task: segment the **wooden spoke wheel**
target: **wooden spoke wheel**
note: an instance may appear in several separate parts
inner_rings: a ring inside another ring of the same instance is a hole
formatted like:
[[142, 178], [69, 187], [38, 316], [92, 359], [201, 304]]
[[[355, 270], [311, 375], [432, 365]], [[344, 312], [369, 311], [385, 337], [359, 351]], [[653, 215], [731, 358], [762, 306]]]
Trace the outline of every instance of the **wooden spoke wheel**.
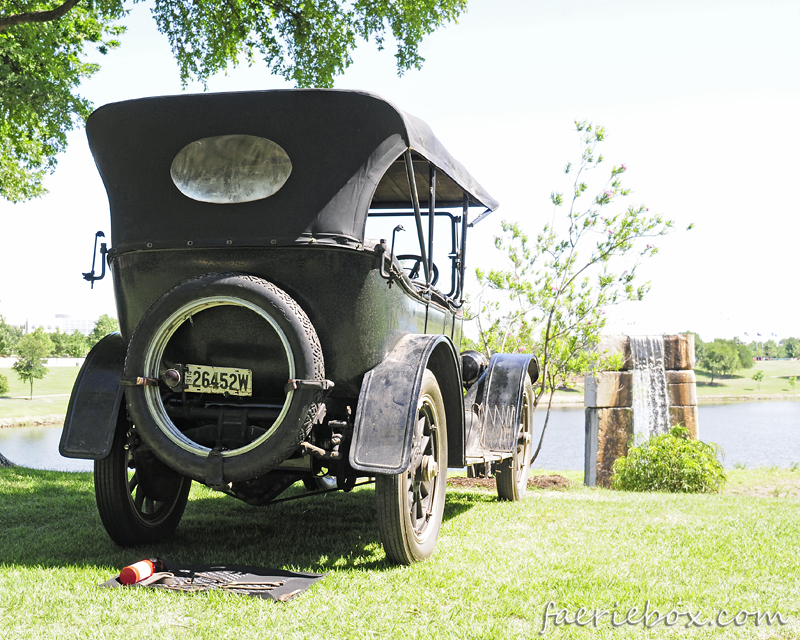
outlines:
[[425, 371], [418, 404], [411, 462], [407, 470], [401, 474], [377, 476], [376, 481], [377, 513], [381, 537], [388, 559], [399, 564], [408, 564], [428, 558], [433, 552], [442, 522], [445, 498], [447, 467], [447, 436], [444, 404], [437, 380], [430, 371]]
[[530, 376], [526, 375], [520, 418], [520, 429], [516, 449], [511, 457], [503, 460], [496, 467], [496, 482], [499, 499], [515, 501], [522, 500], [526, 493], [532, 452], [533, 414], [533, 390]]
[[158, 542], [172, 535], [179, 523], [187, 503], [191, 480], [176, 473], [154, 458], [137, 460], [133, 454], [131, 428], [122, 407], [111, 451], [106, 458], [94, 462], [95, 493], [100, 517], [109, 536], [120, 546], [136, 546]]

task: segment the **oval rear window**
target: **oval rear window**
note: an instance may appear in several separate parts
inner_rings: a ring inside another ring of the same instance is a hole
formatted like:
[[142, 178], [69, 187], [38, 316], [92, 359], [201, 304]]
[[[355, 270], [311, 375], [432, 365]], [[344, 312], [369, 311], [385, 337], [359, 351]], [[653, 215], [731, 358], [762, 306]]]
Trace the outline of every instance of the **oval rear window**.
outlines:
[[249, 202], [266, 198], [277, 192], [287, 182], [292, 170], [292, 163], [284, 149], [276, 143], [266, 138], [248, 135], [223, 135], [197, 140], [187, 145], [175, 156], [170, 169], [171, 178], [176, 186], [184, 195], [197, 201], [220, 204]]

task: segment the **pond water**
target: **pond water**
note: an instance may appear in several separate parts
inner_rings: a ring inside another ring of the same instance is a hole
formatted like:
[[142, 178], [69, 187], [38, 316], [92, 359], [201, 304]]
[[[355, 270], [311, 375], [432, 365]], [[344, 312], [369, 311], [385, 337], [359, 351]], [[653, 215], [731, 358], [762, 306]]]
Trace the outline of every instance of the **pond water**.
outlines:
[[[771, 466], [788, 467], [792, 462], [800, 463], [800, 402], [774, 402], [746, 402], [698, 406], [699, 435], [702, 440], [720, 445], [724, 452], [723, 463], [727, 469], [739, 463], [748, 467]], [[552, 470], [584, 469], [584, 409], [580, 408], [553, 409], [540, 454], [534, 463], [534, 467]], [[537, 443], [545, 415], [545, 411], [538, 411], [535, 415], [535, 431]]]
[[[723, 460], [725, 467], [730, 468], [737, 464], [744, 464], [748, 467], [769, 466], [787, 467], [792, 463], [800, 463], [800, 402], [745, 402], [717, 405], [700, 405], [699, 410], [700, 439], [720, 444], [725, 454]], [[58, 452], [61, 426], [39, 426], [0, 429], [0, 453], [17, 464], [35, 468], [75, 471], [90, 471], [93, 467], [92, 461], [62, 458]], [[534, 464], [535, 468], [549, 470], [582, 470], [584, 463], [584, 409], [580, 407], [553, 410], [540, 454]], [[536, 443], [544, 420], [544, 411], [537, 411], [534, 417]]]

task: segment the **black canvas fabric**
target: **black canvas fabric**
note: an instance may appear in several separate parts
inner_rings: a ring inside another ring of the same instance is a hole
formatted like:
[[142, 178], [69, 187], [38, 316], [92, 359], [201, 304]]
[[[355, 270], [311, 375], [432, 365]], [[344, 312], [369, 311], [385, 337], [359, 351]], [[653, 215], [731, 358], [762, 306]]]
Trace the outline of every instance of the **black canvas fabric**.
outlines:
[[[364, 92], [314, 89], [164, 96], [110, 104], [97, 109], [86, 122], [89, 144], [109, 197], [113, 253], [142, 249], [213, 246], [276, 246], [313, 240], [352, 244], [363, 242], [365, 219], [370, 206], [410, 206], [410, 191], [401, 156], [410, 149], [415, 157], [415, 172], [420, 201], [427, 202], [428, 163], [437, 167], [437, 205], [461, 205], [465, 193], [470, 205], [496, 209], [498, 204], [455, 158], [451, 157], [425, 123], [380, 98]], [[218, 204], [195, 201], [181, 193], [170, 177], [170, 165], [183, 147], [200, 139], [233, 134], [263, 137], [281, 146], [292, 161], [292, 172], [284, 186], [271, 197], [249, 202]]]
[[[229, 592], [268, 600], [287, 601], [297, 596], [326, 575], [307, 572], [296, 572], [258, 567], [234, 565], [182, 565], [164, 560], [164, 570], [174, 575], [167, 584], [159, 582], [151, 585], [129, 585], [128, 588], [147, 588], [171, 590], [181, 593], [196, 593], [219, 589]], [[127, 587], [119, 581], [118, 574], [98, 586], [105, 588]]]

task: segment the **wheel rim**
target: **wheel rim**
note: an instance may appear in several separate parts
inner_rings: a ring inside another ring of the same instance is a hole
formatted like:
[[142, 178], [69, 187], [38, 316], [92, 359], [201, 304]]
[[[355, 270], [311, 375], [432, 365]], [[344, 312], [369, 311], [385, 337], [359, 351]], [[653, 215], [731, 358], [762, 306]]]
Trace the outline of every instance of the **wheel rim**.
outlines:
[[531, 459], [532, 445], [532, 417], [530, 407], [530, 400], [527, 388], [522, 399], [521, 424], [520, 435], [517, 444], [517, 449], [513, 461], [514, 465], [515, 481], [519, 485], [527, 482], [527, 477]]
[[433, 400], [427, 393], [421, 400], [415, 430], [415, 464], [411, 465], [406, 473], [407, 487], [407, 502], [411, 525], [416, 539], [423, 539], [426, 535], [427, 530], [435, 511], [440, 482], [440, 475], [438, 465], [438, 427], [440, 420]]

